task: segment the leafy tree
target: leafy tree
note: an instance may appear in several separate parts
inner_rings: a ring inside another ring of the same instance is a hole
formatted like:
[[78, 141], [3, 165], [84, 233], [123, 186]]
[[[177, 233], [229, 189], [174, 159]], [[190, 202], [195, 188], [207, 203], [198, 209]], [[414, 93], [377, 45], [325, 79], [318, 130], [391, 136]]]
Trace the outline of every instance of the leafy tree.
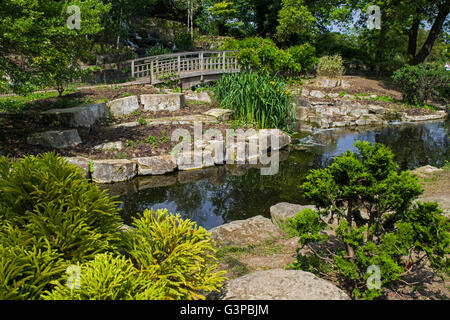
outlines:
[[[44, 78], [45, 84], [54, 85], [61, 90], [61, 84], [65, 82], [72, 76], [77, 76], [80, 69], [80, 60], [88, 56], [91, 44], [89, 37], [99, 32], [103, 28], [100, 24], [100, 17], [109, 10], [109, 6], [104, 4], [101, 0], [73, 0], [70, 4], [62, 0], [55, 1], [45, 0], [19, 1], [5, 0], [0, 3], [0, 31], [2, 35], [0, 42], [0, 67], [2, 71], [0, 81], [3, 87], [8, 86], [17, 92], [29, 82], [40, 85]], [[79, 6], [81, 16], [80, 29], [70, 29], [67, 24], [70, 13], [66, 13], [69, 5]]]
[[[427, 259], [435, 269], [448, 272], [448, 258], [450, 239], [450, 224], [436, 204], [418, 203], [411, 209], [411, 204], [422, 191], [416, 177], [406, 171], [398, 173], [398, 166], [393, 160], [393, 154], [386, 146], [376, 143], [372, 146], [367, 142], [359, 142], [355, 144], [359, 151], [359, 155], [348, 151], [336, 158], [329, 167], [311, 171], [302, 187], [306, 195], [318, 208], [318, 212], [309, 210], [299, 213], [290, 223], [298, 232], [300, 249], [308, 249], [309, 253], [299, 254], [293, 267], [315, 272], [338, 282], [356, 298], [372, 299], [382, 294], [382, 287], [393, 285], [422, 266]], [[371, 275], [367, 269], [372, 266], [379, 266], [381, 274], [381, 287], [369, 287], [368, 280]], [[327, 242], [330, 238], [330, 232], [323, 232], [327, 227], [326, 221], [333, 230], [337, 240], [331, 245]]]

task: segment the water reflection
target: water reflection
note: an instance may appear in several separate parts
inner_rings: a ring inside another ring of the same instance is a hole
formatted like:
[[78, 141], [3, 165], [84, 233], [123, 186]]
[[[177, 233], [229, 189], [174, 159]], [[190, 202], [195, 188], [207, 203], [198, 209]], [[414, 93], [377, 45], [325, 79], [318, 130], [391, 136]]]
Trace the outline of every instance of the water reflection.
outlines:
[[[355, 150], [353, 143], [357, 140], [386, 143], [393, 151], [401, 169], [409, 169], [428, 164], [441, 167], [449, 158], [448, 121], [417, 124], [399, 124], [384, 128], [367, 130], [329, 130], [319, 131], [307, 138], [309, 142], [315, 142], [305, 150], [285, 152], [281, 154], [281, 160], [278, 174], [271, 176], [262, 176], [258, 166], [244, 165], [226, 165], [191, 171], [181, 171], [172, 175], [140, 177], [128, 183], [109, 185], [112, 194], [120, 195], [122, 214], [126, 222], [130, 223], [133, 216], [147, 208], [167, 208], [172, 212], [178, 212], [183, 216], [191, 219], [208, 229], [227, 222], [259, 215], [270, 217], [269, 207], [281, 201], [304, 204], [308, 203], [298, 188], [310, 169], [327, 166], [335, 156], [342, 154], [346, 149]], [[299, 138], [297, 142], [306, 141]]]

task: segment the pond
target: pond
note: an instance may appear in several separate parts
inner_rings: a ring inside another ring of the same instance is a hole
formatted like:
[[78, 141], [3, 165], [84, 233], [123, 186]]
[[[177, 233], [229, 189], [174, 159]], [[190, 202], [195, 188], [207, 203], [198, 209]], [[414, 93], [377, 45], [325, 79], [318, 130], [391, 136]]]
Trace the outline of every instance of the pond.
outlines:
[[183, 217], [191, 219], [207, 229], [235, 220], [245, 219], [257, 215], [270, 216], [269, 207], [280, 202], [288, 202], [302, 204], [308, 204], [299, 187], [310, 169], [324, 167], [330, 164], [333, 158], [341, 154], [348, 149], [353, 151], [357, 149], [353, 145], [356, 140], [361, 140], [386, 144], [391, 148], [401, 169], [410, 169], [425, 165], [442, 166], [450, 157], [448, 134], [449, 120], [416, 124], [398, 123], [382, 128], [320, 130], [307, 136], [298, 134], [293, 137], [294, 145], [289, 152], [282, 153], [278, 174], [272, 175], [261, 175], [258, 167], [247, 165], [226, 165], [192, 171], [181, 171], [177, 173], [163, 176], [138, 178], [124, 185], [112, 185], [111, 193], [122, 193], [119, 199], [121, 201], [122, 215], [126, 223], [130, 223], [133, 216], [147, 208], [166, 208], [173, 213], [180, 213]]

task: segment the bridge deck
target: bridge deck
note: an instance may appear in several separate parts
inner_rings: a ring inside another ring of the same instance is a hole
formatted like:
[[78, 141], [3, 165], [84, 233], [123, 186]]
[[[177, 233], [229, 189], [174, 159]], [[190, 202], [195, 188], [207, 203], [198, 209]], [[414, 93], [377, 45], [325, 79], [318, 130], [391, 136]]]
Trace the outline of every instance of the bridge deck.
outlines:
[[201, 51], [199, 52], [187, 52], [147, 57], [131, 60], [131, 76], [137, 79], [148, 79], [151, 84], [161, 83], [173, 80], [199, 77], [202, 81], [204, 76], [217, 75], [224, 73], [240, 72], [240, 69], [235, 51]]

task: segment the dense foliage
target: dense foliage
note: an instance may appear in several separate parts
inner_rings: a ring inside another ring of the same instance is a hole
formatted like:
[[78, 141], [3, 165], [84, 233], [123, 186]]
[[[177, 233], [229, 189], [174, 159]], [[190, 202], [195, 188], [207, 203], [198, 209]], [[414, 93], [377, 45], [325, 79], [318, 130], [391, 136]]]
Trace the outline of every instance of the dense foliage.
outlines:
[[437, 96], [448, 99], [448, 94], [450, 79], [450, 74], [442, 63], [434, 63], [430, 64], [421, 64], [413, 66], [406, 66], [396, 71], [393, 76], [394, 83], [398, 84], [403, 94], [403, 100], [408, 103], [416, 105], [423, 105], [427, 100]]
[[273, 73], [299, 73], [301, 70], [301, 64], [296, 61], [290, 53], [279, 48], [277, 46], [274, 42], [269, 39], [265, 39], [258, 37], [253, 37], [240, 40], [234, 39], [229, 39], [223, 44], [222, 48], [226, 50], [238, 50], [238, 58], [240, 63], [244, 68], [256, 70], [264, 70]]
[[[367, 142], [356, 142], [359, 154], [348, 151], [336, 158], [328, 168], [312, 170], [302, 188], [309, 199], [315, 204], [319, 211], [305, 210], [299, 213], [289, 224], [297, 230], [300, 237], [299, 244], [301, 249], [293, 267], [313, 272], [338, 282], [356, 298], [372, 299], [382, 294], [384, 287], [392, 286], [398, 281], [405, 281], [404, 277], [413, 273], [428, 260], [433, 268], [448, 273], [449, 269], [448, 253], [450, 253], [450, 224], [436, 204], [419, 202], [411, 208], [412, 203], [422, 191], [416, 177], [405, 171], [399, 173], [391, 151], [381, 144], [371, 145]], [[380, 287], [369, 286], [372, 274], [368, 270], [378, 266], [380, 270]], [[336, 239], [329, 243], [331, 235], [335, 235]], [[323, 232], [330, 227], [332, 231]]]
[[[129, 232], [119, 230], [122, 222], [118, 213], [117, 202], [110, 198], [105, 191], [101, 191], [87, 180], [79, 169], [53, 153], [30, 156], [20, 160], [0, 158], [0, 299], [125, 299], [190, 299], [204, 298], [203, 294], [217, 289], [223, 280], [222, 273], [213, 271], [216, 266], [211, 255], [213, 251], [208, 232], [194, 223], [163, 211], [145, 211], [141, 217], [135, 220], [136, 228]], [[81, 287], [69, 289], [66, 285], [68, 278], [67, 267], [80, 266]]]
[[237, 74], [231, 74], [221, 77], [214, 88], [215, 95], [221, 107], [233, 110], [235, 119], [242, 120], [246, 122], [255, 123], [260, 128], [283, 128], [287, 126], [292, 118], [293, 107], [290, 101], [290, 95], [286, 88], [286, 84], [282, 80], [275, 78], [264, 72], [242, 72]]
[[[83, 74], [80, 63], [82, 59], [88, 57], [91, 51], [92, 41], [89, 37], [98, 33], [103, 28], [101, 24], [101, 18], [111, 7], [100, 0], [75, 0], [70, 3], [61, 0], [57, 1], [40, 0], [30, 1], [18, 1], [6, 0], [0, 2], [0, 32], [2, 36], [0, 40], [0, 89], [6, 90], [10, 88], [17, 92], [29, 91], [44, 86], [55, 86], [61, 93], [68, 81]], [[82, 15], [82, 21], [78, 29], [68, 27], [68, 19], [70, 25], [75, 21], [71, 19], [72, 12], [67, 10], [70, 5], [78, 6]]]

